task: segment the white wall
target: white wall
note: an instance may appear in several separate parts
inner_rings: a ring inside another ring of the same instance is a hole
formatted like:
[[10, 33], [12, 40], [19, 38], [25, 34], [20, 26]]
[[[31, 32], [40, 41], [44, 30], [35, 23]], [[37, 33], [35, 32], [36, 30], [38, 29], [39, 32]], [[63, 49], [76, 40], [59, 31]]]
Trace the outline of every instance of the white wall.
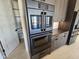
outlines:
[[26, 8], [25, 1], [26, 0], [18, 0], [18, 3], [20, 12], [21, 22], [23, 30], [24, 39], [26, 50], [26, 54], [27, 58], [25, 59], [31, 59], [30, 54], [30, 49], [29, 42], [28, 39], [29, 41], [28, 33], [29, 35], [28, 30], [27, 25], [28, 27], [27, 18], [27, 14], [26, 10], [25, 6]]
[[3, 57], [1, 53], [0, 54], [0, 59], [3, 59]]
[[0, 0], [0, 39], [2, 42], [4, 48], [6, 52], [7, 56], [18, 46], [19, 42], [18, 36], [16, 32], [15, 31], [16, 27], [15, 29], [15, 23], [13, 13], [12, 14], [13, 10], [12, 12], [11, 0]]

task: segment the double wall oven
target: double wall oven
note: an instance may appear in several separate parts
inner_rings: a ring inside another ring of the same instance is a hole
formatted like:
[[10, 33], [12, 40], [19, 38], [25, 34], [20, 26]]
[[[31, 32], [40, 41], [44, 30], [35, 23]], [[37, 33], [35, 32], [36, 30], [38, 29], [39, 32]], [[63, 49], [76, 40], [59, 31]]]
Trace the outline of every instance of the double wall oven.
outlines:
[[33, 9], [28, 9], [29, 22], [30, 36], [31, 42], [30, 40], [31, 44], [31, 49], [32, 55], [34, 55], [46, 49], [47, 47], [48, 49], [51, 45], [51, 40], [52, 28], [53, 14], [53, 12], [41, 10]]
[[41, 51], [41, 54], [44, 50], [48, 49], [47, 50], [51, 48], [51, 42], [52, 28], [53, 30], [52, 26], [54, 13], [54, 6], [49, 5], [41, 2], [36, 2], [31, 0], [27, 0], [27, 4], [28, 14], [29, 30], [29, 35], [30, 33], [29, 37], [30, 35], [30, 43], [31, 53], [32, 57], [35, 57], [33, 58], [31, 59], [37, 59], [39, 58], [35, 58], [37, 57], [35, 56], [40, 54]]
[[46, 31], [48, 31], [52, 30], [52, 24], [53, 16], [53, 12], [46, 11], [34, 9], [28, 9], [29, 21], [30, 30], [30, 34], [34, 34], [39, 33]]

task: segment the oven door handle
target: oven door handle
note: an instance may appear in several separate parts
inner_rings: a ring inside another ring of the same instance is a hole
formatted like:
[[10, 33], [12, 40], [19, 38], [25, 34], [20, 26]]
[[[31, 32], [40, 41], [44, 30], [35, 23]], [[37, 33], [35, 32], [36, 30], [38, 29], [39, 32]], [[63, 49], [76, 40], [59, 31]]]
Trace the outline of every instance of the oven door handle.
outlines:
[[43, 30], [46, 31], [46, 29]]
[[40, 30], [43, 31], [43, 29]]
[[43, 26], [44, 22], [44, 11], [41, 12], [41, 18], [42, 16], [41, 21], [41, 31], [44, 31], [44, 24]]

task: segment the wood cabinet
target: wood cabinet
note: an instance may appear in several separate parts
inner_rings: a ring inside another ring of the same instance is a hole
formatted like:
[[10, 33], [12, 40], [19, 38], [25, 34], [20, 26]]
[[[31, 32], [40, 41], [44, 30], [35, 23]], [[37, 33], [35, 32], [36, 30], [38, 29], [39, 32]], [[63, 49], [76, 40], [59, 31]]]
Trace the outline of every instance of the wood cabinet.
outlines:
[[55, 12], [54, 21], [64, 21], [65, 19], [67, 8], [68, 0], [56, 0], [55, 8]]

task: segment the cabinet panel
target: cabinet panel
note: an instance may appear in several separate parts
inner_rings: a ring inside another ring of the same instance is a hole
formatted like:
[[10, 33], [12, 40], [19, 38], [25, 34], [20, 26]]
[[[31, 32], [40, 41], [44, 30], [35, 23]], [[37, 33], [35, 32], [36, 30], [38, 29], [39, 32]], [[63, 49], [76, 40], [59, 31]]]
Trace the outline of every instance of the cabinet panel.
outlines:
[[65, 45], [67, 40], [68, 34], [68, 32], [65, 32], [61, 34], [60, 35], [58, 38], [58, 39], [60, 42], [59, 41], [60, 44], [58, 45], [62, 46]]
[[48, 4], [55, 5], [56, 1], [57, 0], [33, 0], [31, 1], [36, 1], [43, 2]]
[[56, 1], [57, 0], [45, 0], [45, 3], [52, 4], [50, 5], [55, 5]]
[[59, 41], [57, 37], [54, 41], [54, 49], [60, 48], [59, 47], [59, 42], [57, 41]]
[[64, 21], [65, 20], [66, 12], [67, 8], [68, 0], [56, 0], [55, 10], [55, 14], [54, 21]]
[[27, 0], [27, 7], [30, 8], [38, 8], [38, 2], [37, 2], [34, 0]]

